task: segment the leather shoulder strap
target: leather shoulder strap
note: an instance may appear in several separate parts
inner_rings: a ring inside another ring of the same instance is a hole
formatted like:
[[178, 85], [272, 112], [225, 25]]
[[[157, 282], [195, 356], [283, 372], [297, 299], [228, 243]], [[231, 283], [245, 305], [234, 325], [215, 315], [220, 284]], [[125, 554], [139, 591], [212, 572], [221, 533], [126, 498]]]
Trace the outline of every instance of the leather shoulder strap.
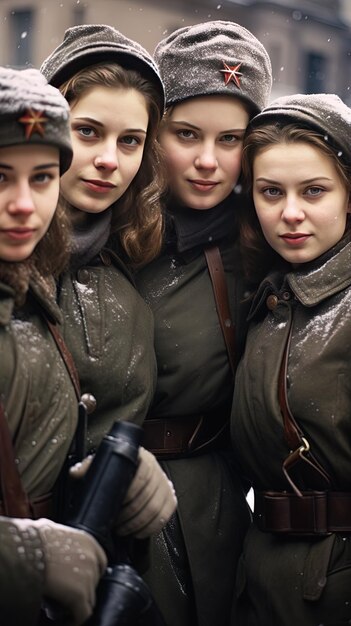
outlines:
[[59, 351], [67, 369], [71, 379], [79, 402], [81, 397], [80, 384], [78, 373], [72, 356], [57, 326], [45, 317], [48, 327], [55, 341]]
[[213, 289], [216, 305], [218, 315], [224, 339], [233, 376], [235, 375], [236, 366], [235, 349], [235, 330], [230, 311], [229, 304], [228, 293], [223, 264], [219, 248], [216, 246], [205, 247], [204, 251], [208, 267]]
[[31, 517], [30, 507], [27, 495], [24, 490], [15, 460], [14, 450], [11, 435], [8, 424], [2, 404], [0, 404], [0, 473], [1, 495], [4, 512], [7, 516], [24, 518]]

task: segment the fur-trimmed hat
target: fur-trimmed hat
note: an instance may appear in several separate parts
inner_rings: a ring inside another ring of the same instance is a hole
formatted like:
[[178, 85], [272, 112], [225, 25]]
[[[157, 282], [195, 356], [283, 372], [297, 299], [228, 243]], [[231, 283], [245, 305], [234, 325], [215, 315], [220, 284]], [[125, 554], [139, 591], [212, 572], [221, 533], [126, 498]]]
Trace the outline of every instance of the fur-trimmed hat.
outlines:
[[159, 98], [158, 104], [162, 115], [164, 107], [164, 90], [157, 66], [149, 53], [138, 43], [128, 38], [111, 26], [100, 24], [93, 25], [81, 25], [72, 27], [66, 30], [63, 41], [50, 55], [43, 63], [40, 70], [51, 84], [58, 87], [80, 70], [100, 62], [115, 62], [127, 69], [134, 69], [153, 83], [156, 88]]
[[166, 92], [166, 107], [195, 96], [214, 95], [230, 95], [240, 98], [250, 105], [251, 112], [255, 114], [268, 104], [272, 83], [272, 72], [270, 58], [264, 47], [252, 33], [240, 25], [233, 22], [217, 20], [180, 28], [159, 43], [155, 49], [154, 56], [159, 68]]
[[53, 146], [58, 148], [60, 152], [60, 170], [62, 175], [69, 167], [72, 159], [69, 119], [69, 107], [65, 99], [57, 89], [48, 84], [44, 76], [36, 69], [17, 70], [8, 68], [0, 67], [0, 147], [4, 147], [25, 144], [36, 144]]
[[338, 156], [347, 162], [351, 163], [351, 110], [336, 94], [295, 94], [278, 98], [273, 101], [259, 114], [251, 120], [249, 128], [255, 128], [263, 124], [274, 122], [298, 123], [304, 127], [312, 128], [321, 134], [326, 141], [339, 151]]

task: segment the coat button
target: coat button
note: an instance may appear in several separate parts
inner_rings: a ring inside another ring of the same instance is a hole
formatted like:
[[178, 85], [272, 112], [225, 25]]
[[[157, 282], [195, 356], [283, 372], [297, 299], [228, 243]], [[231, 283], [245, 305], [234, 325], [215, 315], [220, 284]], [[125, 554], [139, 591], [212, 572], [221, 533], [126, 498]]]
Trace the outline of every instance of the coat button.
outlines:
[[95, 398], [92, 394], [88, 393], [84, 393], [81, 397], [81, 401], [85, 406], [88, 415], [94, 412], [96, 408], [97, 403]]
[[78, 270], [77, 274], [77, 278], [80, 283], [83, 284], [88, 284], [89, 282], [90, 277], [89, 272], [88, 270], [83, 268], [83, 269]]
[[276, 307], [278, 303], [278, 298], [276, 295], [272, 294], [267, 297], [266, 304], [269, 310], [274, 310]]
[[282, 294], [282, 298], [286, 301], [290, 300], [291, 296], [291, 294], [287, 291], [286, 291]]

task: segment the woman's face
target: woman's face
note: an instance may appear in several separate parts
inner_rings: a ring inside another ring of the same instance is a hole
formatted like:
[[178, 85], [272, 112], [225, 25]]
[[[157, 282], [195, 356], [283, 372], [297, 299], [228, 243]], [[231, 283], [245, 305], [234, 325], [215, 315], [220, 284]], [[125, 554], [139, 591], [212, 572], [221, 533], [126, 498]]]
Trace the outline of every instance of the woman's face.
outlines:
[[259, 151], [254, 158], [253, 167], [253, 198], [258, 218], [264, 235], [267, 241], [276, 252], [287, 261], [293, 264], [305, 263], [318, 257], [338, 242], [345, 232], [347, 213], [351, 211], [349, 194], [332, 160], [314, 146], [303, 142], [291, 144], [284, 143], [270, 146]]
[[141, 164], [146, 137], [149, 117], [145, 97], [133, 89], [129, 89], [97, 86], [91, 88], [71, 104], [71, 130], [73, 153], [73, 159], [70, 169], [61, 177], [61, 190], [63, 197], [74, 207], [87, 213], [99, 213], [105, 210], [122, 196], [136, 175]]
[[212, 208], [222, 201], [231, 193], [237, 182], [241, 169], [242, 144], [243, 136], [249, 120], [249, 115], [244, 105], [240, 100], [230, 96], [206, 96], [192, 98], [174, 106], [162, 125], [160, 133], [160, 142], [165, 153], [166, 164], [168, 171], [170, 190], [180, 204], [193, 209], [204, 210]]
[[32, 144], [0, 148], [0, 259], [9, 262], [19, 262], [28, 258], [31, 254], [48, 229], [57, 205], [59, 194], [60, 179], [59, 164], [59, 150], [53, 146], [37, 145]]

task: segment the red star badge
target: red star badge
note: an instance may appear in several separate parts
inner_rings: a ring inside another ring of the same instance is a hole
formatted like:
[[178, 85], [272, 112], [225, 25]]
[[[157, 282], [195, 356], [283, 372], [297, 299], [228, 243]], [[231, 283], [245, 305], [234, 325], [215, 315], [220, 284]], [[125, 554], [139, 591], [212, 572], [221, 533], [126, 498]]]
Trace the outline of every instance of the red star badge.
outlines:
[[19, 123], [24, 124], [25, 128], [25, 138], [28, 139], [30, 138], [32, 134], [36, 132], [42, 136], [44, 136], [45, 131], [43, 126], [49, 119], [43, 116], [43, 111], [33, 111], [32, 109], [28, 109], [26, 113], [22, 117], [18, 119]]
[[240, 79], [242, 75], [242, 74], [239, 70], [241, 66], [241, 63], [239, 63], [235, 66], [230, 66], [226, 63], [223, 60], [224, 69], [219, 70], [224, 73], [224, 77], [225, 85], [226, 87], [231, 81], [234, 82], [237, 87], [240, 88]]

